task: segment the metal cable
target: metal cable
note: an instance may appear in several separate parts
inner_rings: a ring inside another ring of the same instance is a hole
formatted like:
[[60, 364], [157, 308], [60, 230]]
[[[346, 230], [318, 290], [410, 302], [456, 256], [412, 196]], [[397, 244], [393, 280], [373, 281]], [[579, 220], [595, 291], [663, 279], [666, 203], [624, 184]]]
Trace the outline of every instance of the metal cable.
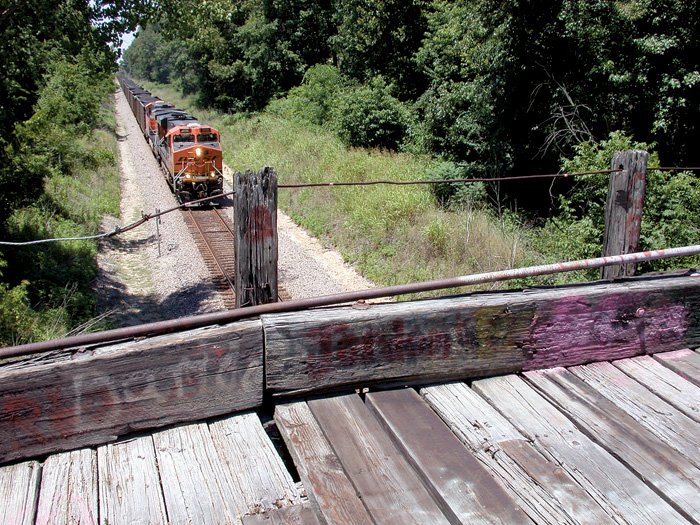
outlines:
[[62, 339], [37, 342], [19, 346], [0, 348], [0, 359], [10, 358], [75, 347], [80, 347], [136, 338], [160, 335], [258, 317], [265, 314], [300, 311], [320, 307], [407, 294], [413, 294], [501, 281], [617, 265], [634, 263], [674, 257], [700, 255], [700, 245], [689, 246], [572, 261], [490, 272], [386, 287], [382, 287], [338, 294], [267, 304], [152, 323], [69, 337]]
[[[498, 182], [520, 180], [528, 180], [546, 178], [564, 178], [604, 174], [620, 172], [622, 170], [598, 170], [581, 172], [548, 174], [541, 174], [517, 176], [488, 178], [471, 178], [409, 181], [376, 180], [372, 181], [337, 182], [302, 183], [278, 184], [278, 188], [294, 189], [320, 187], [339, 187], [385, 185], [421, 185], [453, 183]], [[152, 219], [183, 208], [223, 197], [234, 195], [233, 191], [224, 194], [188, 202], [158, 213], [143, 215], [141, 219], [124, 227], [117, 226], [112, 232], [90, 236], [63, 238], [57, 238], [20, 242], [0, 241], [0, 245], [13, 246], [23, 246], [51, 242], [90, 240], [111, 237], [133, 229]], [[654, 167], [647, 170], [672, 171], [699, 171], [700, 167]]]

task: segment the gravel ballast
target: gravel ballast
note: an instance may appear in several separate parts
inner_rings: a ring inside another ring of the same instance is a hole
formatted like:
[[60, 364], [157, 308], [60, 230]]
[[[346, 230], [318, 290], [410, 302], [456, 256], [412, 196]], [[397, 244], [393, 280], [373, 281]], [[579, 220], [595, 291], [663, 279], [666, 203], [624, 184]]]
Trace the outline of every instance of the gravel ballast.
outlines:
[[[210, 283], [210, 276], [180, 213], [176, 211], [163, 216], [159, 224], [153, 219], [138, 228], [102, 241], [98, 258], [99, 274], [96, 283], [99, 311], [113, 310], [110, 320], [114, 327], [132, 325], [223, 310], [224, 304], [219, 292]], [[364, 279], [345, 263], [337, 252], [326, 249], [283, 213], [278, 213], [279, 282], [293, 299], [312, 297], [373, 287], [372, 283]], [[118, 225], [127, 225], [156, 210], [164, 210], [178, 205], [122, 93], [118, 91], [115, 96], [115, 102], [121, 173], [121, 216], [118, 220], [112, 217], [104, 219], [104, 231], [111, 231]], [[226, 185], [232, 185], [229, 176]]]

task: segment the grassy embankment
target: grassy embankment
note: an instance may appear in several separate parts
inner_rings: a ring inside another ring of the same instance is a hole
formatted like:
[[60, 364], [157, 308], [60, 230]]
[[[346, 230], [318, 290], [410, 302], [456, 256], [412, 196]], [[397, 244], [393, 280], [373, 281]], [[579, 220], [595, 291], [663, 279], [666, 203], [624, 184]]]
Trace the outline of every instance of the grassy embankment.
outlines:
[[[7, 234], [16, 241], [52, 238], [70, 238], [97, 234], [104, 214], [119, 215], [120, 187], [117, 140], [111, 92], [100, 110], [98, 127], [88, 133], [75, 136], [59, 127], [51, 128], [38, 143], [33, 161], [46, 168], [43, 189], [33, 204], [14, 211], [7, 221]], [[8, 265], [1, 272], [14, 287], [3, 286], [0, 295], [0, 344], [18, 344], [61, 337], [73, 333], [105, 326], [95, 315], [95, 294], [92, 288], [97, 272], [96, 260], [98, 244], [96, 240], [76, 240], [7, 248], [2, 251]]]
[[[324, 242], [340, 251], [345, 259], [366, 277], [379, 285], [391, 285], [522, 266], [540, 259], [532, 250], [528, 250], [525, 232], [499, 221], [492, 213], [481, 209], [467, 209], [456, 212], [439, 209], [427, 186], [375, 186], [297, 189], [279, 189], [279, 206], [298, 223]], [[194, 107], [192, 100], [182, 96], [170, 86], [145, 83], [146, 87], [164, 99], [192, 112], [202, 121], [221, 129], [225, 162], [236, 171], [272, 166], [276, 169], [280, 183], [392, 180], [404, 181], [425, 179], [434, 163], [431, 159], [405, 154], [347, 148], [331, 133], [320, 128], [291, 121], [266, 113], [249, 116], [227, 116]], [[497, 288], [505, 285], [495, 284], [483, 288]]]

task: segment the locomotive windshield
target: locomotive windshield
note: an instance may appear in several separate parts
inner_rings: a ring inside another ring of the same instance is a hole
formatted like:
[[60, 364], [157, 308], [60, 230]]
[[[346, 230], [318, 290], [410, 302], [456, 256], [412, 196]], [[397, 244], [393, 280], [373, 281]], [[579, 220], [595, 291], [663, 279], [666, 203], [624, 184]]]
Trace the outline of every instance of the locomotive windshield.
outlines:
[[190, 142], [194, 142], [194, 136], [190, 134], [177, 134], [173, 136], [173, 142], [175, 143]]
[[218, 135], [215, 133], [200, 133], [198, 136], [197, 141], [198, 143], [213, 142], [218, 142]]

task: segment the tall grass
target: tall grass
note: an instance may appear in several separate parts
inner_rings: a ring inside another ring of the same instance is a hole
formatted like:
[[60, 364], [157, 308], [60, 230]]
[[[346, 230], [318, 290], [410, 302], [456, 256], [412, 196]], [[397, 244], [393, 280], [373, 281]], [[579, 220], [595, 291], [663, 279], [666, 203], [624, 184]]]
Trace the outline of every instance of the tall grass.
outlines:
[[[299, 224], [321, 239], [324, 244], [334, 247], [363, 275], [379, 285], [391, 285], [520, 266], [536, 259], [537, 255], [528, 249], [525, 232], [498, 219], [484, 207], [447, 211], [438, 207], [427, 185], [395, 186], [373, 186], [291, 189], [279, 188], [279, 206]], [[276, 168], [280, 184], [316, 182], [342, 182], [379, 180], [408, 181], [423, 180], [436, 164], [433, 159], [404, 153], [348, 148], [333, 134], [325, 129], [264, 112], [250, 115], [222, 115], [194, 107], [192, 99], [184, 98], [170, 86], [147, 84], [148, 88], [163, 98], [193, 113], [202, 121], [217, 127], [222, 133], [224, 160], [234, 171], [257, 170], [266, 165]], [[481, 288], [496, 288], [504, 285], [495, 284]]]

